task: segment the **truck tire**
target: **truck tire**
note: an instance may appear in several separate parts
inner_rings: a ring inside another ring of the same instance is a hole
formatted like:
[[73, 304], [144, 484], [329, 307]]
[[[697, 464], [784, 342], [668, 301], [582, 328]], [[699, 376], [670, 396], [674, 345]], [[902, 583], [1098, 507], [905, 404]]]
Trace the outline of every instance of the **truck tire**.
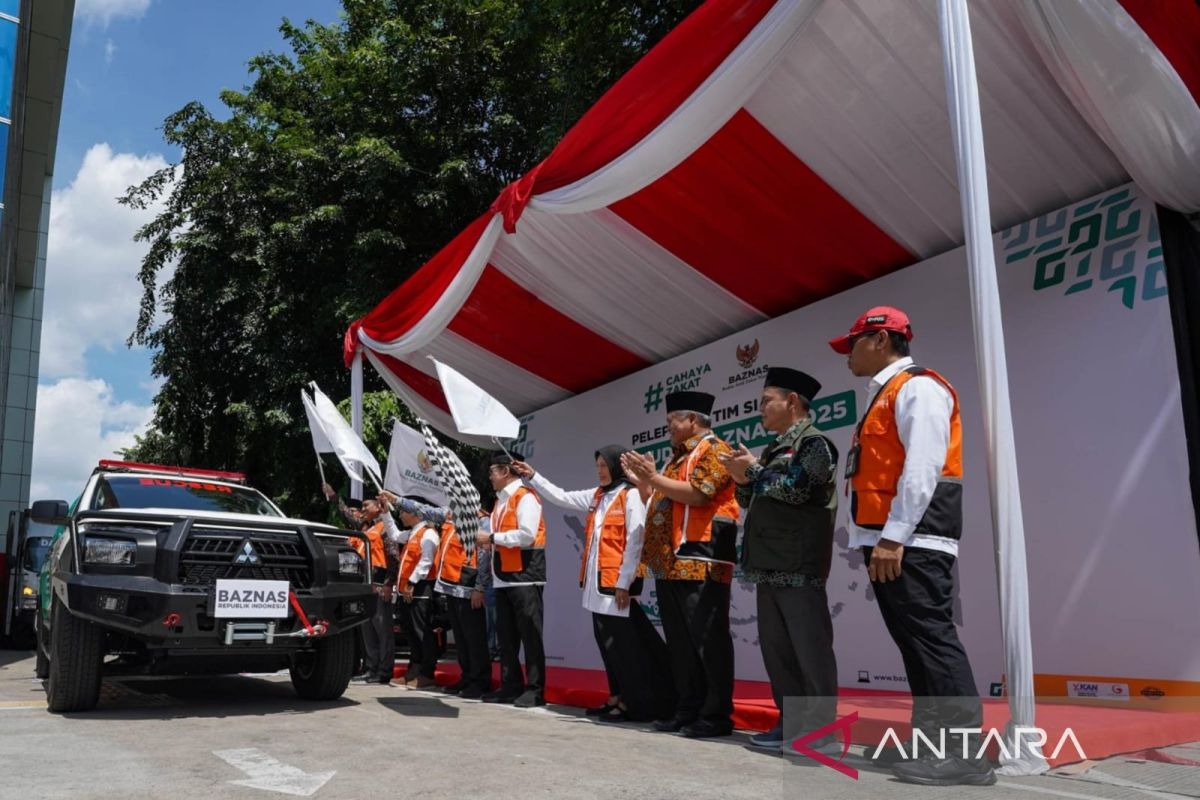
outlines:
[[35, 631], [35, 677], [39, 680], [44, 680], [48, 678], [49, 674], [49, 662], [44, 649], [48, 645], [44, 640], [45, 635], [44, 628], [41, 618], [40, 609], [36, 616], [34, 625]]
[[334, 700], [342, 696], [351, 679], [355, 653], [355, 638], [351, 630], [315, 641], [312, 652], [297, 653], [293, 658], [289, 671], [295, 691], [302, 698], [310, 700]]
[[105, 632], [95, 624], [74, 617], [62, 603], [56, 599], [52, 603], [49, 649], [49, 667], [47, 688], [48, 710], [56, 713], [91, 710], [98, 703], [104, 654]]

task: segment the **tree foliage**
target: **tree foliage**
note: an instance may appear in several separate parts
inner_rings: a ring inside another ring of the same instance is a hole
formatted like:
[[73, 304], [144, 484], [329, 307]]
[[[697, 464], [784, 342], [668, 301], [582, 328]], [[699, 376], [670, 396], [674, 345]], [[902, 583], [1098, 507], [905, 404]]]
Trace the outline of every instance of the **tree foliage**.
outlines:
[[130, 340], [154, 349], [153, 372], [164, 380], [155, 400], [154, 428], [128, 452], [133, 457], [244, 471], [295, 514], [321, 514], [311, 447], [298, 393], [312, 379], [337, 398], [349, 382], [340, 358], [342, 333], [488, 206], [503, 186], [536, 164], [595, 99], [699, 2], [688, 0], [346, 0], [339, 24], [281, 24], [290, 53], [267, 53], [250, 60], [248, 87], [222, 92], [223, 116], [192, 101], [165, 119], [164, 138], [183, 152], [180, 161], [130, 189], [122, 201], [137, 208], [164, 202], [163, 210], [136, 235], [150, 247], [138, 273], [144, 290], [140, 317]]

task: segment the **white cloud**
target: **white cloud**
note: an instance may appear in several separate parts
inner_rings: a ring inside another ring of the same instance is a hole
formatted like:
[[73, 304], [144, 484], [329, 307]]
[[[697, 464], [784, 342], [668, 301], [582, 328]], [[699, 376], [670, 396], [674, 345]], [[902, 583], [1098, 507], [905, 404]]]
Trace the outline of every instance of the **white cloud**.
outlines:
[[100, 459], [117, 457], [115, 451], [133, 444], [135, 434], [142, 434], [151, 422], [153, 407], [115, 401], [111, 385], [101, 379], [65, 378], [54, 383], [39, 385], [37, 402], [31, 499], [73, 499], [82, 488], [87, 477]]
[[136, 19], [143, 16], [151, 4], [151, 0], [77, 0], [75, 8], [75, 17], [89, 24], [98, 24], [105, 28], [114, 18], [127, 17]]
[[104, 143], [90, 147], [72, 184], [53, 193], [50, 218], [45, 303], [41, 355], [41, 371], [43, 379], [86, 375], [84, 355], [88, 347], [121, 348], [135, 325], [142, 291], [136, 276], [148, 245], [132, 241], [136, 230], [155, 216], [162, 206], [137, 211], [118, 204], [117, 199], [127, 188], [167, 165], [158, 153], [142, 156], [114, 152]]
[[105, 64], [111, 64], [118, 48], [112, 39], [107, 39], [105, 46]]

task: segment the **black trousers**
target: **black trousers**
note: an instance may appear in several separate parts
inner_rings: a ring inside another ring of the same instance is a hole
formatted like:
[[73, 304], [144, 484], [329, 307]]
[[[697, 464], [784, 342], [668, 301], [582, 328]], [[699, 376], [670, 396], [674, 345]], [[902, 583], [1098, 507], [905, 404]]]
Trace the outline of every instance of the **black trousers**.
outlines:
[[625, 705], [628, 718], [639, 722], [671, 717], [675, 713], [676, 699], [672, 676], [669, 650], [637, 601], [632, 600], [629, 618], [593, 613], [593, 628], [608, 679], [610, 694], [621, 698]]
[[432, 596], [429, 590], [429, 582], [422, 582], [417, 585], [412, 602], [406, 602], [401, 598], [397, 598], [397, 617], [409, 645], [410, 658], [405, 678], [409, 680], [419, 677], [434, 678], [436, 667], [440, 652], [434, 627], [434, 609]]
[[491, 662], [487, 641], [486, 613], [483, 607], [472, 609], [469, 598], [445, 597], [455, 641], [457, 658], [461, 671], [460, 685], [464, 688], [475, 688], [485, 691], [490, 690], [491, 680]]
[[[924, 548], [906, 548], [903, 553], [900, 576], [897, 580], [872, 584], [884, 622], [902, 657], [913, 698], [912, 725], [936, 741], [942, 728], [977, 728], [982, 726], [982, 708], [971, 667], [953, 621], [954, 555]], [[952, 734], [947, 733], [948, 748], [961, 750], [961, 745], [953, 744]], [[864, 547], [865, 562], [869, 567], [871, 548]]]
[[676, 719], [688, 721], [702, 719], [721, 725], [731, 722], [733, 708], [734, 656], [729, 617], [731, 586], [713, 581], [663, 580], [655, 580], [663, 628], [670, 655], [677, 696]]
[[364, 648], [364, 667], [368, 678], [383, 679], [392, 679], [395, 660], [395, 642], [393, 630], [393, 602], [376, 595], [375, 611], [365, 626], [361, 626]]
[[790, 739], [833, 722], [836, 718], [838, 683], [836, 659], [833, 647], [833, 629], [825, 588], [816, 586], [780, 587], [764, 583], [756, 586], [759, 642], [775, 703], [781, 714], [784, 733]]
[[[542, 695], [545, 687], [545, 656], [543, 642], [543, 585], [530, 586], [496, 587], [496, 619], [501, 668], [501, 689], [508, 692], [532, 691]], [[526, 674], [522, 675], [518, 651], [523, 648]]]

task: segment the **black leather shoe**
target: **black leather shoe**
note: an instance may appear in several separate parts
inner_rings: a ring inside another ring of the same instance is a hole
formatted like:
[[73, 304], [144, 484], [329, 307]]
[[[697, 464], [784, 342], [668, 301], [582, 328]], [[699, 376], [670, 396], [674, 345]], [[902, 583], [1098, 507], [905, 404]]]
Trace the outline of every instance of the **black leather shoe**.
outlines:
[[483, 689], [471, 687], [467, 687], [458, 692], [456, 695], [462, 699], [480, 699], [485, 695], [485, 691]]
[[518, 708], [531, 708], [537, 706], [545, 706], [545, 701], [541, 692], [533, 691], [527, 691], [514, 700], [513, 705]]
[[683, 720], [676, 718], [670, 718], [668, 719], [657, 720], [652, 723], [652, 729], [661, 732], [677, 732], [695, 720]]
[[874, 755], [875, 750], [869, 747], [864, 752], [865, 758], [873, 764], [878, 766], [889, 767], [912, 760], [908, 754], [894, 746], [889, 745], [881, 750], [878, 755]]
[[511, 703], [517, 699], [521, 694], [506, 690], [500, 689], [483, 694], [480, 699], [485, 703]]
[[600, 715], [595, 718], [598, 723], [617, 723], [631, 721], [626, 711], [614, 705], [607, 713]]
[[711, 738], [728, 736], [733, 733], [732, 722], [716, 723], [705, 720], [699, 720], [684, 726], [680, 730], [680, 734], [688, 738]]
[[955, 757], [949, 758], [933, 758], [902, 762], [892, 767], [892, 774], [901, 782], [931, 786], [968, 785], [985, 786], [994, 784], [997, 778], [990, 764], [982, 760], [967, 760]]
[[599, 707], [585, 709], [585, 715], [591, 717], [600, 717], [605, 715], [618, 706], [607, 702]]
[[460, 695], [460, 694], [466, 686], [460, 682], [452, 685], [447, 686], [442, 689], [443, 693], [450, 695]]

